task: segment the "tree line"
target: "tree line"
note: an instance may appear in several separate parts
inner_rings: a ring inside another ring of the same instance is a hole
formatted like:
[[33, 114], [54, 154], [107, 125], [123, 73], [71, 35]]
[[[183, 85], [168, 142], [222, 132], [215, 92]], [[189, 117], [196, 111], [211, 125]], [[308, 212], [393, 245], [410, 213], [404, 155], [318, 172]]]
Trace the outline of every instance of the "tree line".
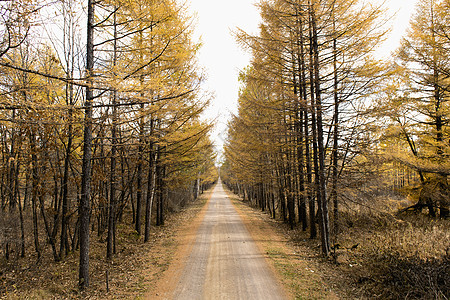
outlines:
[[280, 217], [293, 228], [298, 225], [315, 239], [320, 232], [322, 253], [328, 256], [339, 235], [339, 218], [342, 207], [354, 203], [367, 205], [375, 195], [389, 191], [410, 193], [417, 202], [407, 209], [421, 210], [426, 209], [431, 216], [449, 217], [449, 133], [449, 50], [450, 43], [448, 22], [450, 7], [449, 1], [429, 0], [420, 1], [412, 18], [410, 28], [392, 58], [380, 60], [373, 54], [389, 34], [389, 17], [383, 6], [365, 1], [343, 0], [334, 1], [320, 0], [297, 1], [283, 0], [263, 0], [258, 3], [262, 19], [259, 35], [254, 36], [238, 29], [235, 33], [237, 41], [252, 54], [252, 62], [240, 75], [241, 87], [238, 103], [238, 111], [229, 123], [228, 139], [225, 146], [225, 160], [221, 168], [221, 176], [228, 186], [253, 205], [269, 212], [273, 218]]
[[124, 214], [131, 210], [134, 229], [145, 242], [149, 241], [152, 224], [163, 225], [167, 211], [185, 205], [216, 180], [214, 145], [208, 135], [213, 124], [200, 117], [212, 97], [200, 87], [204, 77], [197, 63], [196, 54], [200, 45], [192, 39], [193, 19], [186, 13], [187, 8], [176, 1], [74, 0], [49, 1], [15, 0], [1, 2], [0, 12], [2, 16], [0, 46], [0, 116], [1, 157], [0, 178], [1, 211], [1, 250], [6, 260], [19, 259], [32, 251], [38, 261], [43, 257], [44, 244], [49, 244], [55, 261], [61, 261], [72, 252], [80, 250], [79, 284], [82, 289], [89, 287], [89, 239], [95, 233], [106, 240], [105, 257], [110, 260], [116, 251], [117, 223], [123, 221]]

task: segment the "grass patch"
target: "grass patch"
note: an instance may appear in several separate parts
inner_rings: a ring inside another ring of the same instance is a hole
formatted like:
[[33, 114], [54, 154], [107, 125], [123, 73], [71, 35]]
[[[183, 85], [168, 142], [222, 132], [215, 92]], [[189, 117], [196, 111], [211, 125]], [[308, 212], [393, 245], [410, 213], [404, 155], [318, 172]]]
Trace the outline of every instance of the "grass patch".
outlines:
[[282, 280], [289, 288], [296, 300], [297, 299], [329, 299], [329, 295], [319, 274], [314, 269], [309, 267], [301, 261], [298, 261], [294, 255], [290, 255], [283, 250], [275, 248], [269, 248], [266, 253], [268, 257], [272, 260], [275, 267], [282, 276]]

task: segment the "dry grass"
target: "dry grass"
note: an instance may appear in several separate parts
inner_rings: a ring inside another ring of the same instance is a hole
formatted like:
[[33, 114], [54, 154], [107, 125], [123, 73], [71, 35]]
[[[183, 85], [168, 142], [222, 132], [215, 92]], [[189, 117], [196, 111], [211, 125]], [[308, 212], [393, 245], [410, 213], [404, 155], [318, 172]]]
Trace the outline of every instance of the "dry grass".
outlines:
[[411, 299], [448, 299], [450, 295], [450, 220], [435, 220], [423, 215], [415, 215], [413, 216], [404, 216], [400, 224], [390, 223], [384, 228], [374, 232], [367, 237], [361, 261], [367, 265], [373, 283], [367, 286], [367, 292], [377, 294], [384, 298], [396, 299], [400, 298]]
[[[342, 214], [341, 231], [336, 241], [342, 248], [335, 251], [334, 260], [343, 274], [345, 274], [353, 287], [354, 296], [366, 298], [393, 299], [450, 299], [450, 220], [442, 220], [434, 219], [422, 214], [405, 214], [396, 216], [388, 212], [358, 211], [350, 214]], [[356, 249], [348, 250], [354, 245], [359, 245]]]

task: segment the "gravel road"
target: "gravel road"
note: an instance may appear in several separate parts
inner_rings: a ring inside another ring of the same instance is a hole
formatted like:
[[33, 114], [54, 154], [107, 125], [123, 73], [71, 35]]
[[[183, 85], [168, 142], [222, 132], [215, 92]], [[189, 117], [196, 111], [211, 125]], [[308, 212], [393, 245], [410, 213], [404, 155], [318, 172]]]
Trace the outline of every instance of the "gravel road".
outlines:
[[283, 291], [249, 233], [222, 187], [222, 183], [220, 181], [215, 187], [204, 218], [197, 233], [195, 242], [191, 253], [187, 259], [186, 265], [174, 290], [173, 299], [262, 299], [285, 299]]

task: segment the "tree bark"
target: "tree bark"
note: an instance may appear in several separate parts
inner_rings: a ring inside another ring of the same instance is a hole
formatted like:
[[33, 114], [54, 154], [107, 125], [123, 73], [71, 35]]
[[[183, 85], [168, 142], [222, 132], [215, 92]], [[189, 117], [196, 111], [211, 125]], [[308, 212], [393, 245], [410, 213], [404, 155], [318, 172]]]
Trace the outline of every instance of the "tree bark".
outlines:
[[84, 129], [84, 139], [82, 165], [81, 192], [79, 207], [79, 218], [80, 222], [79, 227], [80, 254], [79, 267], [79, 287], [83, 290], [89, 288], [89, 248], [90, 244], [89, 237], [90, 199], [91, 193], [91, 178], [92, 138], [92, 104], [94, 96], [93, 93], [93, 83], [94, 49], [93, 39], [94, 35], [94, 0], [88, 0], [87, 11], [87, 38], [86, 61], [86, 73], [88, 84], [86, 88], [85, 114]]
[[[116, 166], [117, 144], [117, 92], [115, 89], [112, 93], [112, 98], [111, 105], [112, 103], [111, 138], [110, 170], [110, 186], [109, 205], [108, 224], [107, 247], [107, 254], [106, 256], [108, 260], [111, 260], [115, 250], [116, 206]], [[116, 15], [114, 12], [114, 21], [113, 28], [114, 26], [113, 60], [113, 69], [116, 65], [117, 61], [117, 28]]]
[[[311, 176], [310, 195], [310, 238], [312, 239], [317, 236], [315, 208], [315, 200], [319, 201], [320, 196], [319, 187], [318, 174], [319, 172], [318, 161], [317, 132], [316, 117], [315, 90], [314, 79], [314, 71], [313, 64], [314, 62], [313, 39], [312, 18], [310, 13], [309, 18], [309, 37], [310, 41], [309, 54], [309, 60], [310, 104], [311, 123], [312, 139], [312, 149], [313, 151], [312, 158], [314, 169], [314, 185], [312, 179], [312, 165], [310, 172]], [[315, 192], [316, 197], [315, 199], [313, 191]], [[306, 126], [306, 130], [308, 130]]]
[[[153, 202], [154, 196], [154, 185], [155, 187], [154, 180], [155, 176], [154, 175], [154, 159], [153, 146], [153, 142], [149, 142], [149, 167], [147, 181], [148, 179], [147, 186], [146, 204], [145, 213], [145, 225], [144, 242], [148, 242], [150, 238], [151, 219]], [[151, 129], [153, 126], [153, 120], [151, 120]]]
[[[338, 195], [337, 189], [338, 177], [338, 149], [339, 127], [339, 108], [338, 85], [337, 55], [337, 40], [335, 37], [333, 40], [333, 76], [334, 81], [333, 83], [334, 89], [333, 93], [334, 97], [334, 120], [333, 137], [332, 160], [332, 177], [331, 196], [331, 200], [333, 204], [333, 211], [334, 233], [334, 238], [336, 239], [339, 232], [339, 218]], [[335, 27], [334, 10], [333, 12], [333, 27], [334, 35], [336, 30]]]
[[318, 196], [318, 202], [320, 206], [321, 216], [321, 229], [322, 251], [325, 256], [328, 256], [330, 251], [329, 232], [329, 225], [328, 206], [326, 196], [325, 169], [325, 153], [323, 137], [322, 110], [320, 79], [320, 67], [318, 43], [315, 9], [315, 5], [311, 4], [311, 16], [314, 60], [314, 75], [315, 97], [315, 102], [317, 117], [317, 134], [318, 156], [319, 169], [318, 170], [318, 186], [319, 190], [317, 194]]

